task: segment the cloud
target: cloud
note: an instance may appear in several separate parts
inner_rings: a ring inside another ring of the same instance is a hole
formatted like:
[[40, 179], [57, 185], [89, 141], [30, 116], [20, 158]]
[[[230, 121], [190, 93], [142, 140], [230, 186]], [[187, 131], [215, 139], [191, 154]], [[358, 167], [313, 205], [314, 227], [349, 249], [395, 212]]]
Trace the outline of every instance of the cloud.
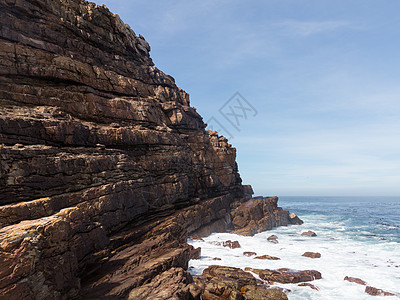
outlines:
[[355, 29], [357, 27], [351, 23], [347, 21], [340, 20], [334, 21], [304, 21], [288, 20], [283, 21], [275, 23], [275, 27], [277, 27], [283, 32], [302, 37], [306, 37], [317, 34], [335, 31], [340, 29], [347, 28]]

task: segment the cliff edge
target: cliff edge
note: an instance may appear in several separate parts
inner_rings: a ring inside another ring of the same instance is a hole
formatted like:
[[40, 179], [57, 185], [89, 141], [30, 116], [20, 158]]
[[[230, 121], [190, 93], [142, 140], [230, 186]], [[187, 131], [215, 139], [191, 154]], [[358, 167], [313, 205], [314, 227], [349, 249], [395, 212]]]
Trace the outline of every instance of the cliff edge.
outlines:
[[[196, 287], [186, 271], [191, 249], [186, 243], [187, 236], [239, 228], [237, 224], [248, 224], [236, 213], [238, 221], [232, 225], [230, 212], [252, 197], [251, 187], [242, 185], [235, 160], [237, 151], [215, 132], [206, 131], [202, 118], [190, 104], [188, 95], [174, 83], [174, 79], [157, 69], [149, 56], [150, 45], [105, 7], [79, 0], [0, 0], [0, 282], [0, 299], [65, 299], [69, 298], [100, 299], [129, 298], [151, 282], [159, 282], [166, 294], [160, 298], [185, 299], [196, 297]], [[274, 209], [274, 225], [288, 224], [287, 213]]]

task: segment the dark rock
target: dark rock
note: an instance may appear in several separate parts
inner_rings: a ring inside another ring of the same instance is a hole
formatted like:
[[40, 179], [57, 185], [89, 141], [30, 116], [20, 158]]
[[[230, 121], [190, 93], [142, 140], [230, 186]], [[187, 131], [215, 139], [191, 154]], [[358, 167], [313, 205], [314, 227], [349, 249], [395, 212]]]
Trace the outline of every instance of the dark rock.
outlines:
[[321, 256], [321, 254], [317, 252], [306, 252], [302, 254], [302, 256], [311, 258], [315, 259], [316, 258], [320, 258]]
[[305, 232], [304, 232], [300, 235], [305, 236], [314, 237], [318, 235], [314, 232], [312, 231], [307, 231]]
[[347, 281], [355, 283], [362, 285], [367, 285], [367, 283], [361, 279], [360, 278], [350, 277], [347, 276], [343, 279], [346, 281]]
[[295, 213], [291, 213], [289, 216], [289, 220], [290, 224], [296, 225], [300, 225], [304, 223]]

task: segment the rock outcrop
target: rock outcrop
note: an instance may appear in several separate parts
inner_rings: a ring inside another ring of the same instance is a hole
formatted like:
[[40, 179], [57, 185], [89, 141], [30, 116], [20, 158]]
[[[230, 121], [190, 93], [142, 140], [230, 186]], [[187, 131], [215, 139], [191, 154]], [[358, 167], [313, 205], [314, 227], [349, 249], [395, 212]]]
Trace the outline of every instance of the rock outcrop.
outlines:
[[233, 233], [234, 233], [246, 236], [252, 236], [257, 233], [279, 226], [286, 226], [290, 224], [301, 224], [298, 218], [291, 218], [288, 210], [284, 210], [277, 205], [278, 197], [272, 197], [264, 198], [260, 198], [254, 199], [240, 204], [236, 209], [232, 210], [232, 222], [234, 229]]
[[288, 299], [285, 293], [279, 289], [271, 288], [265, 284], [257, 284], [257, 280], [253, 275], [238, 268], [212, 265], [205, 269], [201, 277], [195, 278], [195, 281], [199, 287], [203, 290], [202, 299], [207, 300], [225, 299], [240, 300], [277, 299], [277, 300], [284, 299]]
[[[290, 223], [288, 213], [277, 208], [275, 198], [242, 204], [251, 198], [251, 187], [242, 185], [235, 160], [236, 150], [215, 132], [206, 131], [202, 118], [190, 104], [188, 95], [174, 83], [174, 79], [155, 68], [149, 54], [151, 46], [105, 7], [81, 0], [0, 0], [0, 299], [60, 299], [73, 298], [98, 299], [103, 297], [135, 299], [137, 294], [153, 299], [198, 297], [198, 289], [186, 271], [192, 250], [186, 243], [188, 234], [198, 236], [229, 229], [233, 216], [235, 230], [248, 226], [247, 221], [256, 221], [256, 231]], [[259, 209], [262, 222], [243, 213], [240, 207]]]

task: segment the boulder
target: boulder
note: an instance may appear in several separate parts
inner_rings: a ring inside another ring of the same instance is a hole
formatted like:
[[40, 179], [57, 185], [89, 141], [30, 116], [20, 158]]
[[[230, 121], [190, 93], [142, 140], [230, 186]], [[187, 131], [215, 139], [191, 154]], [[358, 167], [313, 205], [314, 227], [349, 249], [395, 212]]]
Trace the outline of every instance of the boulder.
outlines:
[[296, 225], [300, 225], [304, 223], [295, 213], [291, 213], [289, 216], [289, 220], [290, 224]]
[[248, 257], [257, 255], [257, 253], [255, 252], [243, 252], [243, 255]]
[[315, 290], [319, 291], [319, 288], [314, 285], [307, 282], [308, 283], [299, 283], [298, 286], [307, 286]]
[[240, 248], [241, 247], [238, 241], [233, 241], [229, 240], [222, 243], [223, 248], [224, 247], [228, 247], [232, 249]]
[[305, 231], [307, 232], [302, 232], [302, 234], [300, 235], [305, 236], [314, 237], [318, 235], [314, 232], [312, 231]]
[[201, 253], [201, 247], [195, 248], [191, 245], [190, 246], [190, 259], [200, 259]]
[[241, 289], [241, 290], [246, 300], [257, 300], [266, 299], [283, 300], [287, 300], [288, 298], [286, 294], [281, 290], [276, 288], [269, 288], [265, 286], [246, 286]]
[[365, 290], [365, 294], [366, 293], [373, 296], [396, 296], [396, 294], [389, 292], [370, 286], [366, 286]]
[[361, 279], [359, 278], [353, 277], [349, 277], [347, 276], [343, 279], [346, 281], [352, 282], [355, 283], [362, 285], [367, 285], [367, 283]]
[[311, 258], [315, 259], [316, 258], [320, 258], [321, 256], [321, 254], [317, 252], [306, 252], [302, 254], [302, 256]]
[[276, 235], [272, 235], [270, 236], [266, 239], [270, 242], [275, 244], [279, 243], [278, 241], [278, 237]]
[[263, 255], [261, 256], [257, 256], [253, 259], [269, 260], [280, 260], [280, 258], [272, 256], [267, 255]]

